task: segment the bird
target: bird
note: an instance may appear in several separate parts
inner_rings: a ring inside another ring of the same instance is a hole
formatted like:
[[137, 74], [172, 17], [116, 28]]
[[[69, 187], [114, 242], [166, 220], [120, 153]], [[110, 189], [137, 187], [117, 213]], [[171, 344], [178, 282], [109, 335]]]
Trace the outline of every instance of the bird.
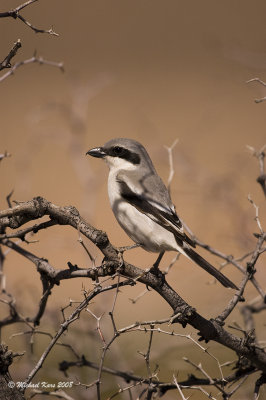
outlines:
[[157, 268], [165, 251], [176, 251], [183, 254], [214, 277], [226, 288], [239, 289], [235, 284], [194, 250], [195, 242], [184, 230], [182, 222], [178, 216], [168, 190], [158, 174], [148, 153], [142, 144], [133, 139], [125, 138], [115, 138], [100, 147], [95, 147], [89, 150], [86, 155], [103, 159], [109, 167], [108, 186], [108, 192], [111, 208], [119, 224], [131, 239], [145, 250], [150, 252], [159, 253], [159, 257], [153, 266]]

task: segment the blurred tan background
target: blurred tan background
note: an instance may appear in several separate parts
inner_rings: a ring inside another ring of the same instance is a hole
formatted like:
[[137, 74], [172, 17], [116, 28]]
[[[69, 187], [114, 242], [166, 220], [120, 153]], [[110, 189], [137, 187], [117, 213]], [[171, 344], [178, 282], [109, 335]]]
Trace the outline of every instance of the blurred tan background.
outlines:
[[[98, 160], [86, 157], [86, 151], [115, 137], [129, 137], [140, 141], [148, 150], [160, 175], [167, 182], [169, 170], [168, 156], [165, 147], [180, 139], [173, 152], [175, 173], [171, 188], [173, 201], [179, 214], [201, 239], [223, 252], [237, 257], [253, 249], [256, 243], [252, 233], [258, 230], [254, 218], [254, 210], [247, 199], [249, 193], [260, 208], [262, 223], [265, 216], [264, 196], [256, 180], [259, 172], [257, 160], [247, 151], [246, 144], [260, 149], [266, 141], [266, 103], [254, 104], [254, 98], [265, 96], [265, 88], [256, 84], [245, 84], [248, 79], [258, 76], [266, 80], [266, 48], [265, 1], [232, 1], [214, 2], [210, 0], [184, 2], [179, 0], [105, 1], [86, 1], [42, 0], [21, 12], [36, 27], [48, 29], [52, 26], [60, 37], [36, 34], [19, 21], [4, 19], [0, 21], [0, 52], [2, 60], [19, 37], [23, 44], [13, 62], [30, 58], [35, 50], [47, 60], [64, 62], [65, 74], [56, 68], [34, 64], [21, 67], [15, 74], [0, 84], [1, 133], [0, 152], [7, 150], [13, 156], [0, 163], [1, 188], [0, 209], [6, 208], [6, 195], [14, 189], [13, 199], [23, 201], [39, 195], [58, 205], [74, 205], [89, 222], [108, 233], [113, 244], [119, 246], [132, 244], [116, 222], [109, 207], [106, 184], [107, 172], [106, 166]], [[226, 305], [232, 294], [221, 286], [213, 283], [207, 274], [181, 256], [169, 275], [169, 281], [178, 293], [207, 317], [215, 316]], [[68, 260], [82, 267], [90, 265], [87, 257], [77, 240], [78, 234], [69, 228], [57, 227], [37, 235], [39, 242], [25, 247], [40, 256], [46, 257], [56, 268], [65, 268]], [[24, 313], [32, 312], [40, 294], [39, 279], [32, 265], [14, 254], [9, 253], [6, 260], [7, 290], [15, 294]], [[148, 293], [134, 306], [127, 298], [136, 296], [145, 288], [139, 287], [123, 291], [123, 301], [117, 305], [117, 317], [120, 326], [142, 319], [158, 319], [168, 316], [171, 311], [154, 293]], [[68, 299], [81, 299], [82, 286], [91, 287], [85, 279], [61, 283], [50, 300], [48, 310], [67, 304]], [[126, 259], [144, 268], [149, 267], [156, 257], [139, 249], [126, 253]], [[186, 369], [180, 360], [186, 351], [165, 363], [171, 372]], [[227, 267], [224, 272], [238, 284], [242, 276], [231, 267]], [[18, 5], [19, 1], [2, 0], [1, 12]], [[257, 266], [257, 277], [265, 288], [266, 279], [260, 261]], [[103, 303], [97, 305], [99, 313], [113, 300], [112, 294], [103, 296]], [[86, 241], [98, 264], [102, 261], [100, 254]], [[251, 387], [243, 391], [239, 399], [249, 398]], [[226, 359], [234, 356], [225, 354], [217, 345], [217, 354]], [[163, 342], [165, 354], [182, 342], [178, 342], [169, 347]], [[169, 254], [163, 260], [164, 269], [175, 254]], [[246, 299], [251, 299], [256, 293], [248, 286]], [[236, 311], [230, 320], [243, 324]], [[210, 261], [219, 266], [218, 260], [203, 252]], [[265, 322], [260, 315], [258, 322], [261, 332]], [[16, 349], [16, 338], [9, 345]], [[9, 329], [3, 338], [8, 341]], [[163, 378], [171, 379], [171, 373]], [[169, 393], [168, 399], [176, 397]]]

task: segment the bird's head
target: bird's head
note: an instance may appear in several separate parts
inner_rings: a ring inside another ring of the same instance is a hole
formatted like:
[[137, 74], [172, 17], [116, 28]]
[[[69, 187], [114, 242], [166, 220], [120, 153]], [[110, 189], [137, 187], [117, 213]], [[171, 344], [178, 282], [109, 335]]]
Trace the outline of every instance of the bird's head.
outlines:
[[111, 170], [137, 170], [140, 166], [147, 167], [151, 162], [150, 158], [147, 153], [143, 146], [138, 142], [134, 140], [130, 139], [122, 138], [114, 139], [107, 142], [104, 146], [100, 147], [93, 148], [86, 153], [91, 156], [104, 159]]

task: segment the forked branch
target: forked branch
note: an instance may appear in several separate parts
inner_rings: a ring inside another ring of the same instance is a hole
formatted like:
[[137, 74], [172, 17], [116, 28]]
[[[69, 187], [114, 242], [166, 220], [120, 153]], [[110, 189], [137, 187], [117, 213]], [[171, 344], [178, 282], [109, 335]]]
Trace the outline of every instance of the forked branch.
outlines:
[[[170, 287], [165, 278], [155, 275], [149, 271], [144, 271], [137, 267], [126, 262], [121, 265], [121, 257], [119, 253], [111, 244], [106, 233], [98, 230], [86, 222], [79, 214], [78, 210], [73, 207], [60, 207], [55, 205], [41, 197], [37, 197], [30, 201], [18, 204], [12, 208], [0, 212], [0, 228], [2, 232], [7, 228], [17, 229], [27, 222], [36, 220], [46, 215], [53, 221], [60, 225], [70, 225], [93, 242], [101, 251], [105, 258], [101, 265], [97, 268], [85, 269], [80, 269], [77, 267], [73, 267], [67, 270], [55, 270], [49, 263], [44, 260], [41, 261], [26, 250], [17, 247], [8, 239], [2, 237], [2, 241], [3, 245], [11, 247], [34, 262], [38, 271], [45, 275], [49, 282], [57, 284], [60, 280], [81, 276], [93, 279], [106, 276], [112, 276], [119, 269], [120, 274], [129, 279], [132, 283], [140, 282], [154, 289], [160, 296], [164, 298], [172, 309], [174, 313], [173, 323], [179, 323], [184, 326], [188, 324], [195, 328], [198, 331], [201, 338], [206, 341], [213, 340], [235, 351], [240, 357], [244, 357], [248, 359], [252, 365], [266, 373], [266, 353], [257, 344], [243, 341], [242, 339], [228, 332], [224, 328], [219, 320], [206, 319], [180, 297], [177, 292]], [[250, 278], [254, 273], [253, 269], [261, 253], [260, 250], [266, 238], [266, 233], [259, 235], [258, 244], [251, 257], [251, 261], [247, 263], [247, 270]]]

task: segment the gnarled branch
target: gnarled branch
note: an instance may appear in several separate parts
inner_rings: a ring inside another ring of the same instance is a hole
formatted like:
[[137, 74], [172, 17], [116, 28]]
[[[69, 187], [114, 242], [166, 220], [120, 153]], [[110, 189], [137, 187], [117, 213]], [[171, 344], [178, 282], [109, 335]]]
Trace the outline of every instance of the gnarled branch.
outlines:
[[[219, 322], [219, 320], [207, 319], [201, 315], [191, 306], [185, 302], [167, 282], [163, 275], [157, 275], [149, 271], [145, 271], [124, 261], [121, 266], [121, 256], [118, 251], [111, 244], [106, 233], [96, 229], [84, 220], [80, 215], [77, 209], [71, 206], [65, 207], [59, 207], [41, 197], [37, 197], [30, 201], [18, 204], [12, 208], [0, 212], [0, 230], [5, 234], [5, 228], [17, 229], [27, 222], [35, 220], [47, 215], [55, 222], [59, 225], [70, 225], [91, 240], [101, 251], [105, 258], [102, 264], [96, 270], [95, 268], [82, 270], [78, 268], [71, 268], [68, 270], [55, 270], [47, 261], [37, 258], [25, 250], [18, 249], [15, 244], [8, 239], [2, 239], [3, 244], [14, 249], [33, 261], [41, 273], [46, 275], [50, 282], [57, 283], [62, 279], [68, 279], [75, 276], [84, 276], [93, 279], [104, 276], [111, 276], [119, 269], [120, 274], [134, 282], [138, 281], [154, 289], [160, 296], [164, 298], [172, 309], [175, 316], [172, 322], [181, 324], [184, 326], [188, 324], [198, 330], [202, 339], [207, 341], [212, 340], [217, 342], [235, 351], [240, 357], [244, 357], [248, 359], [252, 365], [264, 372], [266, 371], [266, 352], [256, 344], [248, 342], [228, 332]], [[259, 235], [258, 243], [249, 263], [247, 263], [248, 273], [252, 276], [254, 272], [252, 270], [260, 254], [259, 248], [266, 239], [266, 233]]]

